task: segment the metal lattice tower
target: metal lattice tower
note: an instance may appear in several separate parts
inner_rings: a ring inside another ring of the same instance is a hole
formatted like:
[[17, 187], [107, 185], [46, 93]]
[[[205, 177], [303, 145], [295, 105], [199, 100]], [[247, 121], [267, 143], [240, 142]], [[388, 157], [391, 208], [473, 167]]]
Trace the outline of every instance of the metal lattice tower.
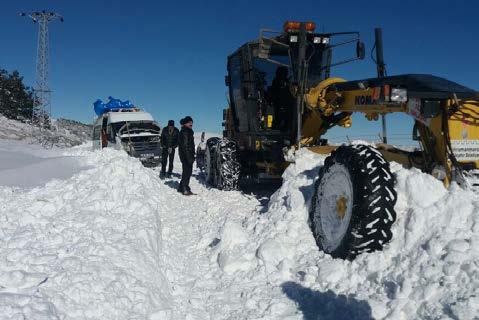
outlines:
[[49, 36], [48, 25], [50, 22], [58, 19], [63, 23], [63, 17], [57, 13], [53, 12], [47, 12], [44, 10], [40, 12], [22, 13], [19, 15], [30, 17], [34, 23], [38, 23], [39, 27], [38, 38], [36, 71], [36, 81], [34, 89], [34, 106], [32, 114], [32, 122], [37, 123], [41, 129], [49, 126], [51, 113], [51, 92], [48, 84], [49, 62]]

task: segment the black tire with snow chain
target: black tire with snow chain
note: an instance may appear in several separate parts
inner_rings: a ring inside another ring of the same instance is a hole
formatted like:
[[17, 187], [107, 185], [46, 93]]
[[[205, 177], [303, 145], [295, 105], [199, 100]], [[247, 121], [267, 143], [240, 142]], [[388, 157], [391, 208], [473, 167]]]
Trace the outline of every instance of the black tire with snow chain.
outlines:
[[391, 240], [392, 236], [391, 228], [396, 219], [394, 208], [397, 197], [394, 187], [395, 183], [395, 176], [391, 173], [389, 164], [377, 150], [369, 146], [363, 145], [352, 145], [350, 146], [341, 146], [332, 153], [325, 161], [324, 166], [320, 169], [311, 204], [310, 217], [310, 225], [317, 244], [320, 249], [336, 258], [340, 258], [352, 260], [360, 253], [381, 250], [386, 243]]
[[207, 142], [205, 170], [206, 182], [212, 186], [222, 190], [235, 190], [238, 188], [238, 184], [240, 171], [240, 164], [238, 161], [238, 156], [235, 142], [225, 138], [221, 139], [217, 138], [210, 138]]
[[212, 137], [207, 140], [206, 144], [205, 159], [204, 163], [205, 171], [204, 171], [206, 183], [211, 185], [213, 182], [215, 178], [215, 172], [216, 168], [215, 164], [216, 154], [216, 149], [218, 142], [221, 139], [217, 137]]

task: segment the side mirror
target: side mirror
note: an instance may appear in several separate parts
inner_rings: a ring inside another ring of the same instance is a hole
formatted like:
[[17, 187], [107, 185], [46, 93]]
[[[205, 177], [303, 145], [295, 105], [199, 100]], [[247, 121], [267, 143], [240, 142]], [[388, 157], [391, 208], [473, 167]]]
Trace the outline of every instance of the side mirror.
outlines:
[[257, 54], [258, 58], [264, 59], [268, 59], [270, 58], [271, 44], [271, 40], [261, 37], [260, 38], [258, 52]]
[[228, 75], [226, 75], [225, 78], [225, 85], [229, 87], [231, 84], [231, 77]]
[[356, 45], [356, 54], [358, 59], [363, 60], [365, 57], [365, 46], [363, 42], [359, 41], [358, 41]]

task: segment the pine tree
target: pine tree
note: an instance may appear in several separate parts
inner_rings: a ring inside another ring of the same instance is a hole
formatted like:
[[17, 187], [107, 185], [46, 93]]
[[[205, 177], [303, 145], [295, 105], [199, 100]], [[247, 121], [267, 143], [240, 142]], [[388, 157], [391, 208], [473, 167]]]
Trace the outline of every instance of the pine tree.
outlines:
[[34, 107], [33, 91], [23, 83], [23, 77], [16, 70], [9, 74], [5, 69], [0, 69], [0, 114], [2, 114], [8, 118], [19, 120], [24, 122], [30, 120], [32, 116], [32, 111]]

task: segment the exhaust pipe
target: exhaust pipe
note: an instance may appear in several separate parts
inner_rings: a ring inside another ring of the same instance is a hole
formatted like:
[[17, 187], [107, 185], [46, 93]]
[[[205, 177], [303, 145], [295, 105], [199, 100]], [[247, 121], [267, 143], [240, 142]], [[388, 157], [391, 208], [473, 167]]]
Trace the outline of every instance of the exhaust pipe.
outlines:
[[[377, 74], [378, 78], [380, 78], [384, 77], [386, 73], [383, 52], [383, 51], [382, 28], [375, 28], [375, 42], [376, 56]], [[387, 133], [386, 120], [386, 116], [383, 112], [383, 114], [381, 114], [382, 124], [382, 137], [383, 143], [387, 144]]]

